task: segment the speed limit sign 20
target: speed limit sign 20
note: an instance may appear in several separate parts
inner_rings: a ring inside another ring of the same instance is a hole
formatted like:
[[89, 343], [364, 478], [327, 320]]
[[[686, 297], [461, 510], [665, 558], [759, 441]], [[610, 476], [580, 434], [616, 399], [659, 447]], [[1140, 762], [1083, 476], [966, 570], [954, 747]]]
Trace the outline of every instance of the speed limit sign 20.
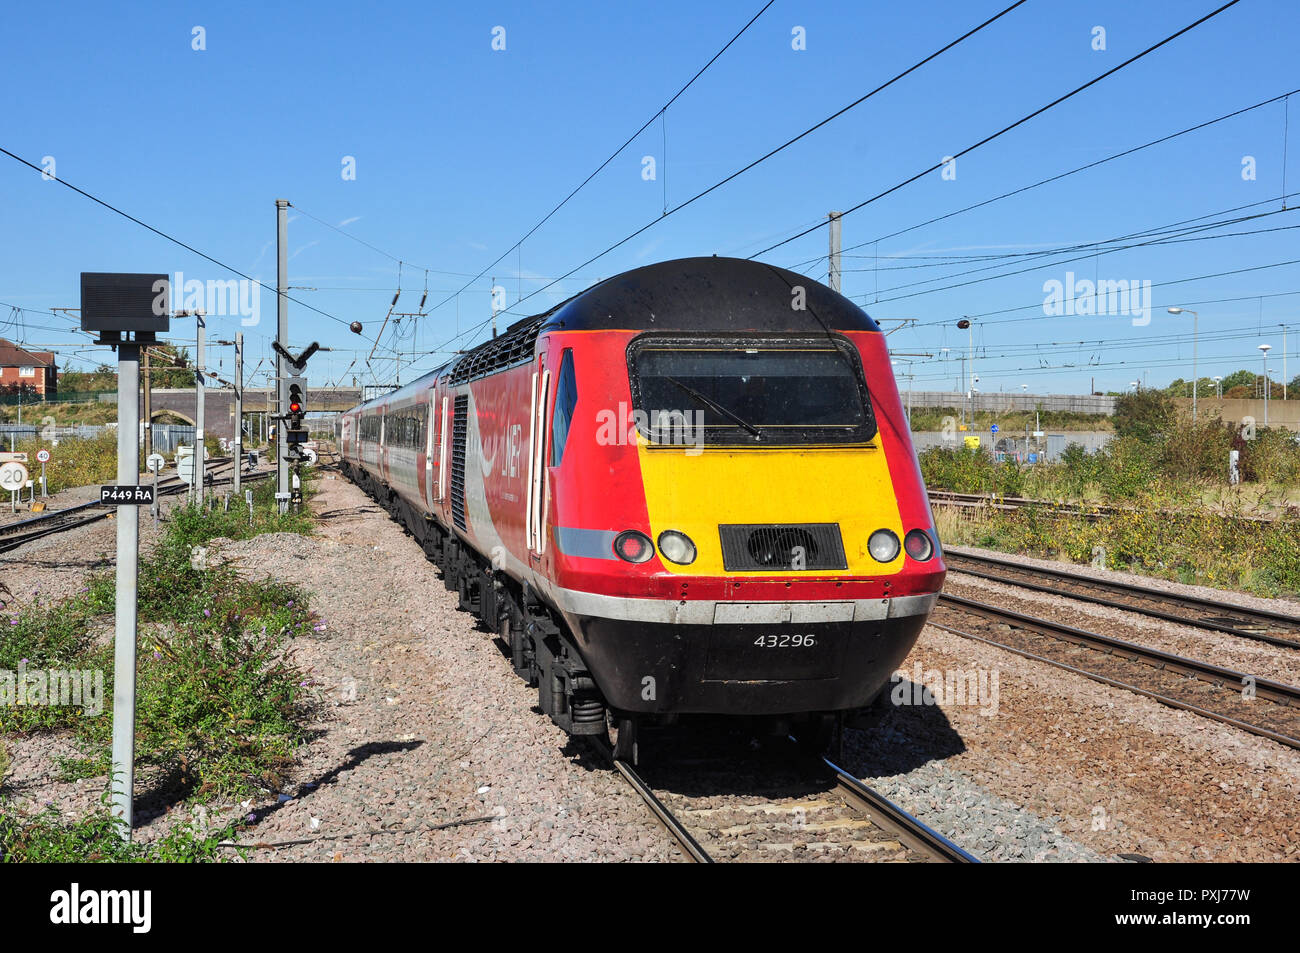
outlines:
[[25, 485], [29, 476], [26, 467], [19, 463], [9, 462], [0, 465], [0, 490], [12, 492], [17, 492]]

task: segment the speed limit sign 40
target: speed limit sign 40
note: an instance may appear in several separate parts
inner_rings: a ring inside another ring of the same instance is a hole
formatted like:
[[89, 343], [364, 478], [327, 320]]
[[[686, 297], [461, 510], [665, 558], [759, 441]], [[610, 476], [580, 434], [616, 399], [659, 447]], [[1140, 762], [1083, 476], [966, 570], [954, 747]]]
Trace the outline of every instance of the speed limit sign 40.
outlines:
[[25, 484], [29, 477], [26, 467], [19, 463], [9, 462], [0, 465], [0, 490], [5, 490], [11, 492], [18, 492]]
[[43, 464], [49, 462], [51, 458], [50, 450], [44, 449], [40, 449], [36, 455], [37, 461]]

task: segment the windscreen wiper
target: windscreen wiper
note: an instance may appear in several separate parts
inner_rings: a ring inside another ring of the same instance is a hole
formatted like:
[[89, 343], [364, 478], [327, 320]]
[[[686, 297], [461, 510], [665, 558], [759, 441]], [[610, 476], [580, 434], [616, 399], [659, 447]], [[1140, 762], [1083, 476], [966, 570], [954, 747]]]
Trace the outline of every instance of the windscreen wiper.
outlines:
[[757, 438], [762, 439], [763, 435], [761, 430], [734, 413], [690, 386], [670, 376], [666, 376], [663, 378], [676, 386], [698, 401], [736, 424], [749, 432]]

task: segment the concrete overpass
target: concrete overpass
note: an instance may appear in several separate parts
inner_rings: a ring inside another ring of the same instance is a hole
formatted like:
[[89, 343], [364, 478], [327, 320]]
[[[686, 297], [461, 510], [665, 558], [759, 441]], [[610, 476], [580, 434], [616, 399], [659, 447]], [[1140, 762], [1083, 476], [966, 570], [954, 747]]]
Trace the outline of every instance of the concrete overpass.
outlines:
[[[233, 439], [235, 430], [234, 419], [234, 394], [229, 388], [206, 388], [205, 393], [205, 432], [211, 436]], [[178, 418], [191, 425], [195, 423], [196, 395], [194, 388], [181, 389], [154, 389], [151, 394], [151, 416], [153, 421], [164, 415]], [[361, 388], [307, 388], [306, 409], [308, 413], [325, 411], [336, 412], [350, 409], [361, 402]], [[245, 388], [243, 410], [245, 418], [267, 416], [275, 412], [273, 392], [268, 388]], [[144, 410], [142, 393], [139, 411], [143, 417]]]

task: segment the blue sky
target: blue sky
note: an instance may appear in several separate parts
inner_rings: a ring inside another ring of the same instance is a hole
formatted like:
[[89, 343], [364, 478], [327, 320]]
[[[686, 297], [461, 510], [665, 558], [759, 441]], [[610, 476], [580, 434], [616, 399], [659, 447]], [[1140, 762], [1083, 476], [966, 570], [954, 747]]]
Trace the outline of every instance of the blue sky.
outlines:
[[[316, 340], [336, 350], [312, 359], [312, 381], [392, 382], [400, 348], [403, 381], [486, 334], [451, 339], [489, 317], [491, 277], [504, 289], [510, 319], [539, 310], [598, 279], [656, 260], [700, 254], [751, 255], [952, 155], [1215, 9], [1215, 0], [1029, 2], [864, 104], [544, 292], [532, 293], [676, 205], [834, 112], [1011, 3], [943, 0], [924, 5], [777, 0], [683, 96], [543, 227], [460, 295], [454, 295], [530, 229], [646, 120], [761, 8], [762, 1], [640, 4], [327, 3], [169, 3], [18, 5], [7, 11], [0, 67], [7, 99], [0, 145], [38, 165], [53, 156], [57, 176], [274, 287], [275, 198], [290, 199], [291, 294], [334, 318], [290, 304], [292, 345]], [[981, 391], [1081, 392], [1191, 376], [1191, 319], [1165, 313], [1171, 304], [1198, 310], [1202, 376], [1261, 365], [1258, 344], [1267, 342], [1280, 380], [1283, 322], [1292, 356], [1300, 355], [1300, 265], [1258, 268], [1300, 258], [1300, 215], [1283, 212], [1284, 103], [1279, 102], [937, 224], [883, 236], [1300, 87], [1293, 49], [1300, 7], [1286, 0], [1247, 0], [1057, 108], [957, 161], [955, 179], [935, 172], [845, 218], [844, 291], [881, 319], [915, 319], [889, 337], [903, 364], [917, 388], [954, 388], [967, 338], [954, 322], [971, 314]], [[0, 335], [60, 347], [70, 369], [110, 358], [43, 309], [77, 306], [80, 271], [178, 272], [203, 281], [234, 276], [0, 155], [0, 302], [30, 310], [18, 317], [0, 306]], [[1045, 283], [1068, 275], [1151, 284], [1149, 323], [1128, 314], [1044, 314]], [[1105, 245], [1039, 260], [1025, 254], [1101, 242], [1202, 217], [1208, 223], [1249, 214], [1261, 217], [1196, 233], [1197, 240], [1106, 252]], [[824, 228], [761, 256], [819, 279], [826, 275]], [[276, 301], [262, 291], [259, 325], [246, 328], [251, 367], [269, 353]], [[416, 311], [427, 278], [432, 314], [386, 327], [373, 361], [365, 364], [399, 281], [399, 311]], [[1291, 105], [1286, 191], [1300, 192], [1300, 93]], [[239, 315], [210, 318], [210, 337], [228, 337], [241, 327]], [[643, 156], [655, 157], [656, 179], [643, 179]], [[505, 27], [505, 51], [492, 50], [495, 26]], [[803, 27], [807, 49], [792, 50], [793, 28]], [[1182, 279], [1248, 268], [1258, 270], [1195, 281]], [[1095, 50], [1094, 27], [1104, 27], [1106, 50]], [[346, 156], [355, 158], [355, 179], [342, 175]]]

